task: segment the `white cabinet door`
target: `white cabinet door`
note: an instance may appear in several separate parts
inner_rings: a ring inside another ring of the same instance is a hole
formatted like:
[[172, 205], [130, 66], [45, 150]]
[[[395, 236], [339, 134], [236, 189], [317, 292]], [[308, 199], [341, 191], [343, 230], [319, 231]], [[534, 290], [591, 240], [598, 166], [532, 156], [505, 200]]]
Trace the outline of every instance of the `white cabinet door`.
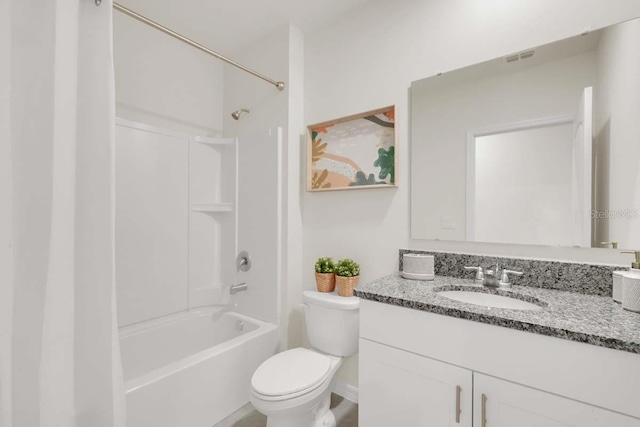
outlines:
[[472, 372], [468, 370], [360, 338], [359, 357], [359, 424], [368, 427], [385, 427], [396, 426], [419, 427], [472, 427]]
[[485, 375], [474, 373], [474, 426], [483, 427], [640, 427], [640, 420], [569, 399]]

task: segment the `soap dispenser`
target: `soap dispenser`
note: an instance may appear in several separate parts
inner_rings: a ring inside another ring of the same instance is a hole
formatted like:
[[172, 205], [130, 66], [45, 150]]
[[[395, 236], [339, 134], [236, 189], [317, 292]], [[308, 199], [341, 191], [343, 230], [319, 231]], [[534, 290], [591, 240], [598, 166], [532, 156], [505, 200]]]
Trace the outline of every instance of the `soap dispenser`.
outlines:
[[635, 261], [631, 263], [630, 273], [631, 272], [632, 272], [640, 275], [640, 251], [622, 251], [621, 253], [635, 254]]
[[635, 255], [635, 260], [631, 265], [629, 272], [625, 272], [622, 276], [621, 291], [621, 301], [624, 309], [635, 312], [640, 313], [640, 251], [624, 251], [621, 253], [630, 253]]

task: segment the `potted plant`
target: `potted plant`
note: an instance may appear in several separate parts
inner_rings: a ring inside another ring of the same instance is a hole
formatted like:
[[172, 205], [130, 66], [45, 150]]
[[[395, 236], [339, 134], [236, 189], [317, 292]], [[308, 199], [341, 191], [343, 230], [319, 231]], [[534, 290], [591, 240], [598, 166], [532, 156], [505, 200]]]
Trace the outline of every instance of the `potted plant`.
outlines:
[[353, 296], [353, 290], [358, 284], [360, 269], [359, 264], [352, 260], [347, 258], [338, 261], [335, 267], [336, 281], [338, 288], [338, 292], [340, 296]]
[[334, 292], [336, 282], [334, 273], [335, 265], [332, 259], [328, 257], [319, 257], [315, 264], [315, 276], [318, 292]]

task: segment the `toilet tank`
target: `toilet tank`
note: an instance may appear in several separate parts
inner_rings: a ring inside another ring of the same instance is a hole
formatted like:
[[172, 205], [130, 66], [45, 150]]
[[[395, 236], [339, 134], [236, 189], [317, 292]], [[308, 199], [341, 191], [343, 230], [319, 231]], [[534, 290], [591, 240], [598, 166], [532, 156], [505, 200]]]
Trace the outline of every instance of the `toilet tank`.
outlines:
[[312, 347], [326, 353], [337, 356], [349, 356], [357, 353], [359, 333], [359, 297], [342, 297], [332, 293], [322, 293], [314, 291], [303, 291], [303, 305], [305, 312], [305, 320], [309, 341]]

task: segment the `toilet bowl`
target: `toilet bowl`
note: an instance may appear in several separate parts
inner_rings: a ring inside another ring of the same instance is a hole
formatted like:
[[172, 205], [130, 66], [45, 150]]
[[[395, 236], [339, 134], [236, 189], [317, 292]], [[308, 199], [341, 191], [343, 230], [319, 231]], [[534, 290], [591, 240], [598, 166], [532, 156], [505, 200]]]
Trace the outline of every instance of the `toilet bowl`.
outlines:
[[267, 416], [267, 427], [335, 427], [335, 418], [329, 409], [331, 392], [334, 384], [334, 374], [342, 363], [342, 358], [323, 354], [303, 348], [296, 348], [278, 354], [271, 358], [257, 369], [252, 379], [251, 396], [251, 402], [257, 410]]
[[357, 353], [359, 299], [355, 297], [340, 297], [334, 294], [322, 294], [317, 292], [305, 291], [303, 295], [306, 322], [309, 339], [313, 349], [296, 348], [274, 355], [259, 366], [252, 377], [250, 401], [257, 410], [267, 416], [267, 427], [336, 427], [335, 415], [330, 411], [330, 399], [334, 384], [334, 375], [342, 363], [343, 357]]

